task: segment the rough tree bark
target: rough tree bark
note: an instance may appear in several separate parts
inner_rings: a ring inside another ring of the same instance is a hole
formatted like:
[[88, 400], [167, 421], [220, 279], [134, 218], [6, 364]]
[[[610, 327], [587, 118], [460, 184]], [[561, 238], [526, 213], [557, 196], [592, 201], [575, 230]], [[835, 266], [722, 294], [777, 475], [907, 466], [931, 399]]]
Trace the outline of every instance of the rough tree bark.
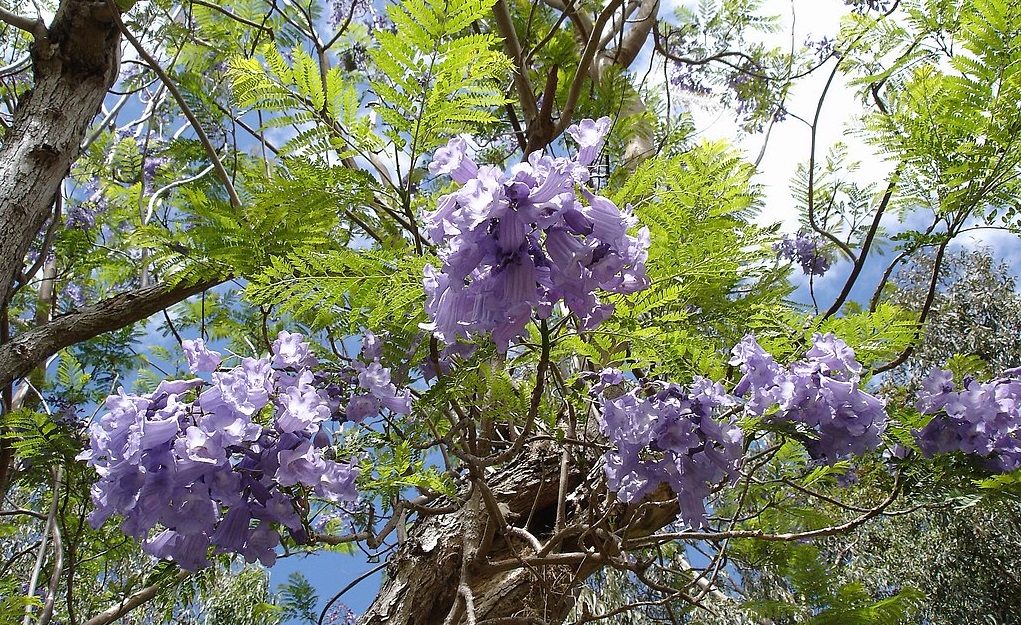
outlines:
[[[584, 580], [619, 554], [619, 545], [625, 540], [647, 536], [676, 519], [677, 499], [665, 496], [658, 502], [629, 507], [609, 500], [601, 471], [592, 458], [582, 466], [573, 460], [565, 484], [561, 485], [561, 450], [547, 441], [528, 445], [499, 471], [484, 479], [488, 493], [482, 493], [479, 480], [455, 512], [425, 516], [413, 527], [390, 561], [379, 593], [361, 620], [362, 625], [434, 625], [463, 623], [500, 625], [561, 623], [574, 606], [576, 594]], [[556, 528], [557, 508], [563, 489], [568, 495], [562, 527]]]
[[32, 369], [63, 348], [88, 340], [102, 333], [119, 329], [149, 317], [159, 311], [218, 284], [220, 280], [216, 278], [199, 283], [171, 287], [160, 285], [129, 291], [57, 317], [45, 324], [17, 335], [8, 343], [0, 344], [0, 386], [6, 386], [18, 378], [27, 375]]
[[107, 2], [91, 0], [63, 0], [49, 28], [36, 27], [31, 52], [34, 74], [34, 88], [23, 97], [14, 113], [13, 125], [0, 146], [0, 306], [8, 304], [17, 286], [25, 257], [34, 238], [48, 218], [61, 184], [78, 154], [87, 129], [99, 111], [108, 89], [116, 79], [119, 69], [119, 33]]

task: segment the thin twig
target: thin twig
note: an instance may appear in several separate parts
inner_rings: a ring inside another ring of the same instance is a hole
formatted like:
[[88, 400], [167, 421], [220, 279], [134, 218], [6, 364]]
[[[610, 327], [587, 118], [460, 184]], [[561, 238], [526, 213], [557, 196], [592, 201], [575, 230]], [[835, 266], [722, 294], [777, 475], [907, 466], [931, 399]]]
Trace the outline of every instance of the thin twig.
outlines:
[[824, 319], [832, 316], [838, 312], [845, 302], [865, 265], [871, 246], [878, 231], [880, 223], [892, 198], [900, 175], [901, 167], [897, 167], [891, 176], [881, 201], [877, 209], [872, 223], [862, 244], [860, 251], [855, 259], [853, 267], [840, 293], [823, 317]]
[[111, 14], [118, 28], [143, 60], [147, 62], [173, 96], [203, 146], [228, 194], [232, 207], [239, 209], [242, 204], [230, 176], [209, 139], [198, 120], [169, 76], [158, 63], [144, 48], [139, 41], [125, 26], [120, 16], [120, 12], [114, 0], [106, 0], [108, 5], [111, 9]]
[[322, 625], [328, 611], [333, 604], [337, 601], [348, 591], [367, 578], [381, 570], [387, 566], [389, 562], [384, 561], [358, 577], [348, 584], [332, 597], [326, 604], [321, 613], [316, 625]]

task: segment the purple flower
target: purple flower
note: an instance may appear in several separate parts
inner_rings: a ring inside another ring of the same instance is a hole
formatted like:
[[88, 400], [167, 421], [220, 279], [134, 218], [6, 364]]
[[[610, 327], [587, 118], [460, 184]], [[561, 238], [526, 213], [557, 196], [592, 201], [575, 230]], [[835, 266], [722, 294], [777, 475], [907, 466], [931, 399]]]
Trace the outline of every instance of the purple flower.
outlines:
[[176, 440], [175, 450], [179, 456], [196, 462], [217, 465], [223, 465], [226, 461], [226, 453], [220, 441], [220, 437], [215, 433], [208, 433], [196, 426], [189, 426], [185, 431], [185, 438]]
[[815, 52], [819, 62], [825, 62], [830, 56], [840, 57], [839, 53], [835, 48], [836, 40], [833, 38], [824, 37], [816, 42], [810, 38], [806, 39], [805, 46], [810, 50]]
[[595, 328], [612, 313], [612, 306], [601, 302], [595, 291], [628, 294], [649, 286], [644, 267], [649, 243], [648, 229], [641, 229], [636, 237], [626, 234], [637, 223], [627, 210], [622, 211], [609, 200], [581, 189], [587, 204], [577, 201], [577, 187], [589, 179], [585, 158], [593, 158], [609, 125], [609, 117], [597, 122], [586, 120], [571, 128], [584, 153], [577, 160], [557, 159], [535, 153], [505, 174], [489, 166], [470, 172], [461, 168], [462, 145], [453, 140], [434, 169], [439, 173], [449, 173], [464, 184], [460, 189], [439, 199], [435, 210], [424, 215], [429, 236], [437, 243], [441, 267], [426, 266], [423, 283], [427, 297], [425, 309], [431, 321], [421, 326], [448, 345], [488, 333], [501, 351], [507, 351], [510, 342], [522, 335], [532, 318], [548, 318], [557, 302], [562, 300], [587, 330]]
[[207, 348], [203, 339], [199, 338], [194, 340], [186, 340], [182, 341], [182, 346], [189, 368], [192, 373], [210, 373], [215, 371], [219, 368], [222, 357], [220, 352], [210, 350]]
[[153, 180], [155, 179], [158, 169], [170, 161], [167, 157], [159, 156], [146, 156], [143, 163], [142, 170], [142, 176], [146, 185], [146, 189], [151, 189]]
[[[273, 354], [285, 371], [273, 369], [269, 358], [247, 359], [229, 371], [213, 373], [211, 383], [201, 379], [162, 381], [153, 393], [141, 396], [127, 395], [122, 389], [106, 401], [107, 412], [90, 427], [90, 449], [78, 456], [95, 468], [100, 477], [91, 490], [95, 508], [88, 520], [96, 527], [115, 514], [123, 516], [122, 531], [143, 541], [143, 548], [155, 557], [172, 559], [187, 571], [209, 566], [208, 549], [240, 553], [250, 562], [273, 563], [280, 537], [275, 524], [285, 526], [294, 540], [304, 543], [308, 537], [295, 499], [311, 492], [331, 501], [355, 501], [356, 466], [325, 459], [331, 440], [318, 426], [331, 414], [318, 383], [325, 383], [329, 376], [315, 374], [307, 368], [315, 363], [300, 336], [284, 333]], [[201, 341], [186, 342], [185, 350], [197, 364], [194, 369], [214, 369], [220, 358], [210, 359]], [[374, 384], [395, 401], [397, 392], [387, 375], [374, 371]], [[194, 403], [183, 399], [205, 386]], [[267, 427], [252, 421], [266, 419]], [[261, 522], [253, 529], [252, 518]]]
[[232, 552], [236, 553], [242, 551], [248, 539], [250, 531], [251, 514], [248, 505], [233, 505], [224, 516], [210, 537], [210, 542], [217, 547], [219, 551]]
[[713, 413], [736, 402], [726, 394], [721, 386], [699, 378], [689, 391], [675, 384], [667, 384], [649, 398], [640, 398], [635, 391], [604, 402], [600, 423], [601, 430], [617, 447], [606, 454], [604, 468], [610, 489], [616, 491], [621, 501], [635, 503], [665, 483], [678, 495], [681, 519], [695, 529], [706, 525], [705, 500], [718, 482], [735, 480], [742, 451], [742, 432], [732, 419], [720, 420]]
[[785, 369], [774, 360], [773, 356], [764, 350], [756, 341], [753, 334], [747, 334], [732, 351], [731, 365], [740, 365], [740, 369], [744, 375], [735, 387], [733, 392], [737, 397], [752, 393], [745, 402], [745, 409], [753, 415], [762, 416], [772, 406], [779, 403], [782, 396], [789, 387]]
[[354, 395], [349, 400], [345, 410], [347, 419], [356, 423], [361, 423], [367, 417], [377, 414], [381, 408], [381, 403], [378, 397], [370, 395]]
[[62, 295], [71, 301], [72, 307], [79, 308], [86, 304], [86, 298], [81, 285], [75, 282], [67, 282], [64, 286]]
[[308, 484], [317, 482], [319, 477], [326, 468], [325, 462], [317, 450], [312, 446], [310, 441], [306, 440], [294, 449], [286, 449], [279, 451], [279, 467], [276, 473], [277, 482], [284, 486], [292, 486], [299, 483]]
[[598, 120], [584, 119], [580, 123], [569, 126], [567, 131], [579, 145], [579, 152], [576, 160], [580, 165], [587, 166], [591, 164], [597, 156], [604, 140], [610, 129], [612, 122], [609, 117], [603, 117]]
[[814, 333], [812, 341], [812, 346], [805, 354], [806, 358], [817, 366], [819, 371], [836, 379], [847, 380], [858, 377], [863, 367], [856, 361], [854, 351], [845, 343], [830, 333]]
[[349, 399], [346, 409], [347, 418], [359, 424], [367, 417], [378, 413], [383, 406], [395, 414], [411, 414], [411, 393], [406, 389], [398, 393], [396, 386], [392, 381], [390, 370], [382, 365], [376, 360], [367, 365], [355, 364], [359, 371], [357, 378], [359, 387], [370, 392], [368, 395], [354, 395]]
[[269, 359], [261, 359], [245, 358], [241, 365], [228, 372], [213, 373], [213, 386], [204, 392], [199, 399], [201, 407], [208, 411], [215, 411], [218, 405], [224, 405], [228, 409], [250, 417], [268, 405], [271, 391], [272, 370]]
[[859, 375], [861, 368], [849, 346], [831, 334], [814, 333], [812, 346], [805, 354], [805, 359], [794, 363], [788, 368], [782, 367], [748, 334], [734, 350], [731, 364], [740, 366], [743, 376], [734, 389], [735, 396], [747, 396], [743, 409], [751, 415], [763, 417], [770, 423], [794, 423], [807, 427], [812, 433], [804, 443], [810, 455], [831, 465], [839, 460], [877, 449], [888, 421], [883, 401], [859, 389]]
[[1011, 471], [1021, 467], [1021, 382], [1014, 376], [1015, 370], [1009, 370], [1008, 377], [1000, 377], [985, 383], [966, 377], [962, 389], [956, 391], [951, 372], [934, 369], [924, 381], [916, 406], [920, 413], [934, 416], [922, 430], [913, 432], [924, 454], [930, 456], [938, 453], [961, 452], [983, 458], [990, 469], [999, 472]]
[[331, 27], [337, 27], [343, 24], [353, 16], [358, 16], [363, 15], [372, 8], [370, 0], [330, 0], [329, 4], [330, 10], [328, 22]]
[[365, 330], [362, 339], [361, 358], [368, 361], [377, 360], [382, 357], [382, 346], [381, 342], [377, 336], [369, 330]]
[[319, 479], [314, 488], [317, 494], [331, 501], [338, 502], [346, 501], [350, 502], [356, 500], [358, 495], [355, 486], [355, 481], [359, 473], [358, 468], [352, 464], [345, 464], [334, 462], [328, 462], [325, 470], [320, 473]]
[[467, 144], [464, 139], [458, 137], [450, 140], [447, 145], [436, 150], [432, 161], [429, 165], [429, 171], [434, 175], [448, 175], [456, 182], [464, 184], [473, 178], [478, 174], [478, 167], [471, 159], [466, 156]]
[[258, 560], [264, 566], [272, 566], [276, 560], [275, 548], [280, 542], [280, 534], [266, 521], [262, 521], [255, 529], [251, 531], [242, 552], [246, 561], [251, 564]]
[[953, 374], [949, 371], [944, 371], [935, 366], [922, 382], [922, 389], [918, 394], [918, 398], [915, 407], [921, 414], [935, 414], [951, 401], [955, 387], [953, 380]]
[[821, 240], [803, 230], [794, 235], [787, 235], [779, 242], [774, 245], [774, 249], [777, 254], [778, 258], [789, 260], [800, 265], [805, 275], [824, 275], [830, 266], [830, 260], [823, 250]]
[[100, 206], [91, 202], [81, 202], [71, 201], [66, 204], [65, 215], [65, 226], [69, 229], [89, 230], [95, 226], [97, 215], [100, 211]]
[[298, 383], [286, 389], [277, 400], [277, 404], [281, 409], [277, 419], [277, 427], [284, 432], [306, 432], [313, 435], [318, 430], [319, 424], [329, 418], [331, 412], [327, 404], [319, 394], [318, 390], [310, 384], [312, 377], [311, 372], [305, 371], [299, 378]]
[[318, 362], [315, 355], [311, 353], [309, 343], [304, 341], [302, 335], [295, 333], [289, 333], [285, 331], [281, 331], [272, 346], [272, 365], [279, 367], [307, 368], [316, 366]]
[[624, 380], [623, 372], [615, 368], [605, 368], [597, 374], [597, 381], [590, 390], [590, 394], [595, 395], [602, 395], [606, 388], [618, 385], [623, 384]]

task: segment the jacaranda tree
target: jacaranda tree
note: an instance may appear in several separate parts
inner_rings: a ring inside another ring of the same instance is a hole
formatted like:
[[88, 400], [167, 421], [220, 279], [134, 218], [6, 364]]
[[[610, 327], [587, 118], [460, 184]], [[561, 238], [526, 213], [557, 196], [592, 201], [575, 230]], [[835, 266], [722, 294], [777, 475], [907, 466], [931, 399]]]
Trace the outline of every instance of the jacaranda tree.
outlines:
[[[767, 44], [785, 22], [756, 0], [725, 0], [667, 10], [659, 1], [472, 0], [207, 2], [62, 0], [56, 4], [0, 1], [0, 392], [0, 527], [3, 543], [0, 614], [11, 623], [236, 622], [312, 621], [315, 592], [298, 576], [275, 607], [260, 569], [286, 554], [356, 549], [381, 563], [382, 585], [359, 623], [391, 625], [623, 622], [924, 623], [926, 591], [907, 574], [878, 571], [867, 584], [848, 544], [903, 527], [890, 519], [937, 519], [965, 502], [979, 509], [1019, 496], [1021, 372], [994, 355], [921, 348], [942, 302], [950, 245], [975, 229], [1017, 229], [1021, 76], [1021, 12], [1008, 0], [847, 2], [839, 33], [816, 41]], [[803, 227], [786, 235], [756, 216], [766, 207], [754, 162], [727, 142], [701, 139], [694, 105], [728, 110], [743, 136], [773, 137], [784, 124], [806, 125], [811, 139], [786, 151], [799, 165], [787, 204]], [[861, 109], [854, 129], [874, 148], [873, 166], [862, 170], [844, 145], [821, 145], [835, 84], [851, 86]], [[894, 286], [906, 268], [916, 268], [912, 298]], [[356, 576], [339, 570], [338, 592]]]

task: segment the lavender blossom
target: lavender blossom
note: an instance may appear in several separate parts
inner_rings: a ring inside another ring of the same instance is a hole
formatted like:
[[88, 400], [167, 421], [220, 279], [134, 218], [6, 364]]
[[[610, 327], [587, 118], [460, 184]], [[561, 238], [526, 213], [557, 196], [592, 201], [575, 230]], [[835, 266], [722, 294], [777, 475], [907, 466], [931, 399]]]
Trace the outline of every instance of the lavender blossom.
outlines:
[[371, 2], [368, 0], [330, 0], [329, 4], [330, 10], [328, 20], [328, 24], [332, 27], [338, 27], [354, 17], [363, 15], [371, 9]]
[[861, 366], [855, 359], [853, 350], [842, 341], [831, 334], [815, 333], [812, 339], [812, 346], [805, 354], [805, 359], [794, 363], [788, 368], [781, 366], [748, 334], [734, 350], [730, 364], [740, 366], [743, 376], [734, 390], [735, 395], [746, 397], [744, 408], [748, 414], [760, 417], [771, 423], [792, 423], [807, 428], [809, 435], [803, 442], [812, 457], [830, 465], [847, 458], [877, 449], [888, 421], [883, 402], [859, 388]]
[[958, 391], [955, 386], [951, 372], [934, 368], [923, 382], [916, 406], [920, 413], [934, 415], [928, 424], [914, 434], [924, 454], [930, 456], [940, 453], [961, 452], [983, 458], [989, 469], [999, 472], [1006, 472], [1021, 468], [1021, 384], [1016, 369], [1009, 370], [1002, 376], [985, 383], [967, 377]]
[[[231, 370], [213, 373], [211, 383], [200, 379], [161, 382], [153, 393], [137, 396], [120, 391], [106, 400], [106, 413], [90, 427], [90, 449], [79, 455], [101, 476], [91, 490], [95, 510], [88, 520], [97, 527], [115, 514], [123, 517], [122, 531], [141, 540], [144, 550], [156, 557], [174, 560], [186, 571], [209, 566], [208, 551], [241, 553], [249, 562], [273, 563], [282, 525], [298, 543], [309, 539], [294, 499], [311, 490], [324, 499], [336, 502], [355, 502], [358, 470], [353, 464], [326, 459], [330, 437], [319, 428], [331, 413], [308, 367], [315, 363], [300, 335], [281, 333], [271, 358], [247, 359]], [[200, 340], [185, 342], [185, 350], [194, 371], [209, 371], [219, 366], [219, 355], [208, 351]]]
[[823, 276], [830, 267], [830, 260], [823, 250], [821, 241], [803, 230], [794, 235], [787, 235], [779, 242], [774, 245], [774, 250], [779, 258], [789, 260], [800, 265], [805, 275]]
[[379, 360], [382, 356], [382, 343], [379, 338], [369, 330], [365, 330], [362, 337], [361, 358], [367, 361]]
[[222, 357], [220, 352], [210, 350], [207, 348], [203, 339], [199, 338], [194, 340], [186, 340], [182, 341], [182, 346], [189, 368], [192, 373], [210, 373], [215, 371], [219, 368]]
[[315, 367], [319, 362], [311, 351], [309, 343], [304, 341], [302, 335], [295, 333], [289, 333], [285, 331], [281, 331], [272, 346], [272, 365], [283, 368], [291, 367], [300, 368]]
[[566, 131], [579, 144], [579, 152], [575, 160], [579, 165], [588, 166], [595, 160], [606, 136], [609, 132], [612, 122], [610, 118], [605, 116], [597, 120], [585, 119], [568, 127]]
[[430, 171], [449, 174], [464, 186], [438, 200], [436, 208], [423, 218], [430, 237], [439, 246], [440, 268], [426, 266], [423, 283], [427, 296], [426, 311], [431, 321], [422, 326], [448, 345], [488, 333], [502, 353], [512, 341], [523, 334], [530, 319], [548, 317], [560, 300], [591, 330], [612, 314], [612, 306], [600, 302], [596, 290], [625, 294], [644, 289], [649, 283], [644, 271], [649, 241], [648, 229], [642, 228], [635, 237], [626, 233], [638, 224], [627, 210], [622, 211], [607, 199], [581, 189], [586, 203], [578, 202], [577, 189], [590, 178], [586, 165], [590, 163], [610, 126], [609, 117], [597, 121], [585, 120], [571, 129], [583, 150], [575, 160], [554, 158], [534, 153], [505, 173], [489, 166], [477, 167], [464, 154], [463, 140], [455, 139], [439, 151]]
[[88, 230], [95, 226], [97, 216], [101, 209], [100, 206], [92, 202], [70, 201], [66, 203], [64, 221], [66, 228], [71, 229]]
[[435, 175], [449, 175], [456, 183], [465, 184], [478, 174], [478, 166], [466, 155], [467, 145], [465, 140], [459, 137], [449, 141], [447, 145], [436, 150], [433, 160], [429, 165], [429, 172]]
[[86, 298], [82, 286], [78, 283], [68, 281], [64, 286], [62, 292], [62, 296], [70, 300], [73, 308], [80, 308], [86, 304]]
[[734, 404], [734, 399], [726, 394], [721, 386], [699, 378], [689, 390], [674, 384], [660, 385], [659, 390], [649, 397], [640, 396], [638, 389], [611, 400], [603, 399], [604, 408], [600, 420], [601, 431], [616, 445], [616, 449], [606, 453], [604, 470], [610, 487], [623, 502], [634, 503], [666, 483], [678, 495], [681, 520], [696, 529], [706, 526], [705, 500], [719, 482], [735, 480], [742, 452], [742, 432], [732, 419], [717, 418], [718, 409]]

